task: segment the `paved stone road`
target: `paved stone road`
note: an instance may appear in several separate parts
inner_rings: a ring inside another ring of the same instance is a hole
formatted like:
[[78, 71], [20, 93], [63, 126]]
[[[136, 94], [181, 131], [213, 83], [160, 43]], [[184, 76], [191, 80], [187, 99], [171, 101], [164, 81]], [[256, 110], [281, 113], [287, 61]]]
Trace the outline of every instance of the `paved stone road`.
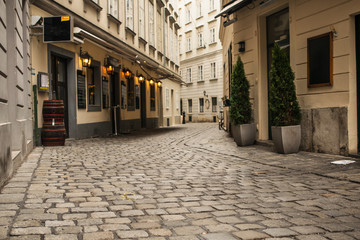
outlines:
[[177, 127], [143, 131], [116, 137], [68, 141], [66, 147], [36, 148], [1, 192], [0, 197], [0, 239], [66, 239], [119, 239], [186, 240], [282, 239], [360, 239], [360, 162], [345, 166], [334, 165], [329, 162], [345, 157], [302, 152], [298, 154], [282, 155], [274, 153], [267, 147], [257, 145], [243, 148], [238, 148], [226, 132], [218, 130], [216, 124], [186, 124]]

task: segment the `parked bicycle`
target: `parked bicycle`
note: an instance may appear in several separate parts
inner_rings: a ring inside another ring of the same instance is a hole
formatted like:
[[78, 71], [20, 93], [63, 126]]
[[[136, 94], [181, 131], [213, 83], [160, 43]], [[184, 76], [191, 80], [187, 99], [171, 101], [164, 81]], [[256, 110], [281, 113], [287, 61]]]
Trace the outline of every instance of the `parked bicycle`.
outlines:
[[225, 130], [224, 125], [224, 114], [222, 109], [220, 109], [219, 120], [219, 130]]

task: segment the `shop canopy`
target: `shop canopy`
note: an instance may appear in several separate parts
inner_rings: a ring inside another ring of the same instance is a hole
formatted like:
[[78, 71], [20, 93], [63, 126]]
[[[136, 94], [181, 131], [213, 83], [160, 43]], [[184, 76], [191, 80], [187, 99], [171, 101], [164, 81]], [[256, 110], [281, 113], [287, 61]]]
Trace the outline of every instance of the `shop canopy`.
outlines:
[[253, 2], [253, 0], [236, 0], [231, 3], [223, 8], [219, 14], [215, 16], [215, 18], [220, 17], [218, 16], [228, 17], [229, 15], [242, 8]]

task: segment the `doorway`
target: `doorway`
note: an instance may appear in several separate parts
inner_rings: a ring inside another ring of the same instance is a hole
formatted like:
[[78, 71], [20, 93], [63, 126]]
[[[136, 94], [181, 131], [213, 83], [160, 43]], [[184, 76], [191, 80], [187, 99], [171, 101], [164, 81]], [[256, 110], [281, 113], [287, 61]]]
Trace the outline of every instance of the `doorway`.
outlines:
[[116, 135], [120, 133], [120, 81], [119, 74], [120, 70], [119, 68], [115, 68], [114, 74], [110, 75], [110, 103], [111, 111], [110, 115], [112, 123], [112, 132]]
[[356, 52], [356, 63], [357, 81], [357, 128], [358, 144], [358, 148], [357, 146], [358, 151], [356, 152], [360, 153], [360, 15], [356, 15], [358, 16], [355, 16], [355, 30], [356, 38], [355, 36]]
[[[285, 50], [289, 58], [290, 56], [290, 46], [289, 23], [289, 9], [287, 8], [266, 17], [266, 44], [267, 50], [267, 71], [268, 101], [269, 105], [269, 95], [270, 83], [269, 74], [272, 62], [272, 51], [276, 42], [279, 45], [281, 49]], [[272, 139], [271, 134], [271, 130], [272, 120], [270, 112], [270, 105], [268, 108], [268, 125], [269, 139]]]
[[67, 76], [67, 59], [56, 55], [51, 54], [51, 69], [52, 99], [55, 100], [63, 100], [64, 106], [64, 123], [66, 131], [66, 137], [70, 136], [69, 135], [69, 128], [68, 105], [68, 98], [67, 85], [68, 81]]
[[144, 81], [140, 83], [140, 93], [141, 111], [141, 128], [146, 128], [146, 82]]

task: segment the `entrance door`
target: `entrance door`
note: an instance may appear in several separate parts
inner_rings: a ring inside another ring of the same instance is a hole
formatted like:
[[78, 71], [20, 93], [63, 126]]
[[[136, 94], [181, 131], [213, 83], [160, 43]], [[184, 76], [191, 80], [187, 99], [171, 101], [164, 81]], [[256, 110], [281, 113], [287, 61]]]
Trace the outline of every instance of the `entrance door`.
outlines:
[[358, 15], [355, 17], [356, 37], [356, 59], [357, 79], [357, 127], [358, 129], [357, 133], [358, 139], [358, 153], [360, 153], [360, 15]]
[[112, 132], [116, 135], [120, 133], [120, 83], [119, 74], [120, 70], [116, 68], [114, 74], [110, 76], [110, 86], [111, 84], [110, 91], [110, 98], [111, 114], [110, 114], [112, 122]]
[[64, 104], [64, 123], [66, 131], [66, 137], [70, 136], [69, 135], [69, 130], [68, 109], [68, 100], [67, 95], [68, 97], [67, 88], [67, 59], [55, 55], [51, 55], [51, 71], [52, 77], [51, 75], [52, 83], [52, 98], [55, 100], [63, 100]]
[[140, 85], [140, 89], [141, 107], [141, 128], [146, 128], [146, 83], [144, 80]]
[[[269, 74], [272, 62], [272, 51], [275, 43], [278, 43], [280, 47], [286, 51], [288, 56], [290, 56], [290, 46], [289, 23], [289, 12], [288, 8], [287, 8], [271, 15], [266, 18], [267, 34], [267, 61], [268, 83], [268, 101], [269, 99], [269, 95], [270, 83]], [[269, 110], [268, 115], [269, 135], [269, 139], [271, 139], [271, 116]]]

